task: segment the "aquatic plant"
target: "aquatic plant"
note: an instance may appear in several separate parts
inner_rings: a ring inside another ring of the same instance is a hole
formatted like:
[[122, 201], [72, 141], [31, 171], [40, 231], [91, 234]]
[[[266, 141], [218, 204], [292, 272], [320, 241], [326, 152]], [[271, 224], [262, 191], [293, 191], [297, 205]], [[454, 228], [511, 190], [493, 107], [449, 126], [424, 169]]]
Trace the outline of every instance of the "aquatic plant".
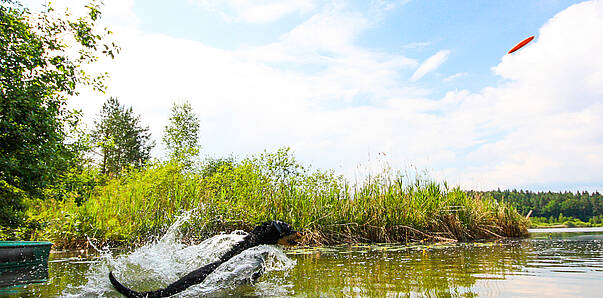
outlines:
[[354, 185], [331, 171], [311, 171], [296, 161], [288, 149], [284, 148], [274, 153], [267, 153], [237, 161], [233, 159], [223, 163], [210, 162], [211, 170], [202, 169], [197, 172], [185, 171], [177, 162], [157, 163], [145, 169], [134, 169], [110, 180], [104, 186], [97, 186], [88, 199], [79, 205], [68, 199], [63, 201], [47, 200], [37, 204], [30, 215], [41, 228], [36, 234], [36, 238], [50, 239], [60, 246], [85, 246], [88, 238], [101, 243], [106, 242], [122, 245], [140, 245], [161, 234], [183, 210], [193, 210], [193, 220], [181, 227], [187, 241], [197, 242], [223, 231], [238, 229], [248, 230], [260, 222], [277, 219], [290, 223], [298, 229], [304, 231], [304, 243], [309, 244], [325, 244], [369, 242], [451, 241], [523, 236], [527, 234], [528, 221], [507, 204], [479, 194], [469, 194], [459, 188], [420, 177], [409, 178], [388, 168], [378, 175], [373, 175]]

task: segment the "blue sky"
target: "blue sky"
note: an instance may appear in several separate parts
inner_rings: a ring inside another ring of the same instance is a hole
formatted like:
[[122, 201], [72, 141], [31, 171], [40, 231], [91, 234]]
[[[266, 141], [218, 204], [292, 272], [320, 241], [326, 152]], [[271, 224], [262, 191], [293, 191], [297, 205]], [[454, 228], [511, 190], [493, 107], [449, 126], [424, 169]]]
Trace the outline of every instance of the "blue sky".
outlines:
[[[416, 59], [425, 60], [442, 48], [450, 49], [451, 53], [446, 63], [441, 66], [433, 78], [427, 77], [416, 84], [430, 88], [434, 96], [441, 96], [451, 88], [465, 89], [475, 91], [496, 83], [498, 79], [489, 68], [498, 63], [507, 50], [523, 38], [534, 35], [543, 24], [560, 11], [580, 1], [549, 0], [545, 1], [438, 1], [401, 1], [392, 9], [382, 13], [373, 13], [373, 24], [355, 38], [355, 43], [362, 47], [410, 56]], [[293, 12], [271, 22], [251, 23], [225, 20], [222, 16], [191, 0], [176, 0], [165, 6], [165, 0], [134, 1], [134, 11], [139, 18], [141, 30], [202, 42], [213, 47], [230, 50], [248, 46], [258, 46], [274, 41], [311, 17], [314, 11]], [[351, 1], [344, 4], [349, 13], [359, 13], [373, 9], [370, 1]], [[464, 74], [452, 83], [442, 84], [441, 77], [455, 74]], [[223, 7], [228, 14], [233, 10]], [[327, 5], [331, 3], [325, 2], [318, 4]]]
[[[242, 157], [289, 145], [304, 164], [323, 169], [331, 169], [354, 180], [387, 167], [405, 171], [427, 171], [432, 177], [468, 189], [603, 190], [603, 71], [603, 1], [436, 1], [254, 0], [185, 0], [166, 1], [105, 0], [103, 24], [111, 28], [123, 50], [115, 60], [104, 60], [91, 67], [91, 71], [107, 71], [111, 74], [106, 95], [85, 90], [70, 103], [83, 111], [91, 124], [106, 97], [115, 96], [141, 114], [159, 144], [154, 156], [162, 157], [161, 136], [173, 102], [190, 101], [201, 120], [203, 153], [213, 157], [233, 154]], [[534, 41], [513, 55], [505, 55], [512, 46], [530, 35], [537, 36]], [[62, 0], [55, 4], [78, 11], [73, 1]], [[28, 0], [30, 5], [44, 1]]]

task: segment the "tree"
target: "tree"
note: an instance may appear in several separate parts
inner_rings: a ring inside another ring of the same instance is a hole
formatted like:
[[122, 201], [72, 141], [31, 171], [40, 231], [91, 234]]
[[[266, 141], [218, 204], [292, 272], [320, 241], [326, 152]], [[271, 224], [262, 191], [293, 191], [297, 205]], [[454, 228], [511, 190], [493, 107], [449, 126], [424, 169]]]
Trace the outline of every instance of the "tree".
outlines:
[[0, 200], [0, 226], [18, 226], [18, 214], [23, 208], [21, 201], [25, 197], [41, 197], [42, 189], [53, 183], [59, 175], [67, 169], [74, 156], [73, 148], [66, 142], [68, 125], [76, 116], [66, 108], [67, 97], [77, 94], [77, 88], [82, 85], [90, 85], [99, 90], [103, 89], [102, 79], [105, 75], [91, 76], [82, 71], [82, 67], [97, 60], [99, 55], [113, 56], [119, 49], [113, 44], [104, 44], [109, 30], [99, 34], [95, 26], [101, 14], [99, 5], [92, 3], [87, 6], [88, 14], [74, 20], [68, 13], [57, 17], [51, 8], [39, 14], [32, 14], [17, 1], [9, 0], [0, 0], [0, 192], [3, 198], [9, 197], [12, 199]]
[[130, 165], [140, 167], [150, 159], [150, 152], [155, 144], [151, 139], [151, 135], [148, 127], [141, 127], [140, 122], [140, 116], [135, 116], [131, 107], [127, 108], [119, 103], [117, 98], [111, 97], [103, 104], [100, 116], [100, 120], [95, 122], [95, 128], [92, 135], [96, 140], [97, 147], [101, 150], [101, 172], [118, 174], [124, 168]]
[[178, 104], [174, 103], [171, 110], [171, 115], [169, 119], [169, 124], [165, 126], [163, 140], [163, 142], [167, 149], [170, 159], [178, 161], [189, 167], [192, 165], [194, 158], [200, 153], [199, 135], [198, 137], [200, 124], [196, 115], [195, 115], [189, 102], [185, 102], [182, 104]]

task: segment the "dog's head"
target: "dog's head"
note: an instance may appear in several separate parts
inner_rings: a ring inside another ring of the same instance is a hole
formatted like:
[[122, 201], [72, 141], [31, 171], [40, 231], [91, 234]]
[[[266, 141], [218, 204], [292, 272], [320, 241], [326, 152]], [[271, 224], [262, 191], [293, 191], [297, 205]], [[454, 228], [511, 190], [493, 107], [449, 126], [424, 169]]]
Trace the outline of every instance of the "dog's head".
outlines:
[[274, 220], [266, 222], [256, 227], [251, 233], [254, 234], [261, 244], [279, 244], [285, 246], [292, 246], [297, 244], [297, 240], [301, 237], [301, 234], [293, 229], [291, 226], [281, 221]]

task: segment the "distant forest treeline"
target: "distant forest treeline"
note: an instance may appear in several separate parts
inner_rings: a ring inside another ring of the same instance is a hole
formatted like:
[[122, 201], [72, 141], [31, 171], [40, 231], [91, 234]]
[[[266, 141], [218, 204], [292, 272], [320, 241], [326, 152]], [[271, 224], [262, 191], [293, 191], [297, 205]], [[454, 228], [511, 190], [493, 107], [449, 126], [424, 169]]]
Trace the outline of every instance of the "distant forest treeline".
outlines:
[[536, 192], [520, 190], [521, 191], [513, 190], [497, 190], [484, 192], [486, 195], [490, 195], [499, 201], [503, 200], [510, 203], [517, 208], [520, 214], [527, 215], [532, 210], [531, 216], [535, 217], [558, 218], [560, 214], [567, 216], [577, 218], [586, 221], [593, 217], [603, 215], [603, 195], [597, 192], [591, 193], [585, 191], [576, 193], [568, 192]]

